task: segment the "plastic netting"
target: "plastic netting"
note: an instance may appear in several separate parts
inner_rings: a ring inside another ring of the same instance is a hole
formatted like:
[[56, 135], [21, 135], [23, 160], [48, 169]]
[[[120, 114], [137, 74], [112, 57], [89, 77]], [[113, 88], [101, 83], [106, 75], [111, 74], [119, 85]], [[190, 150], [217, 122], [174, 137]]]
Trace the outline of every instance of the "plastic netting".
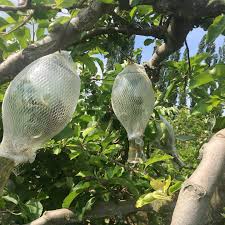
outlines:
[[141, 143], [142, 139], [137, 137], [142, 137], [149, 119], [153, 111], [154, 103], [154, 94], [151, 82], [147, 75], [143, 66], [136, 64], [131, 64], [126, 67], [122, 72], [118, 74], [114, 82], [112, 92], [112, 96], [111, 100], [113, 109], [117, 117], [126, 130], [128, 135], [128, 140], [135, 139]]
[[16, 164], [22, 163], [28, 161], [32, 162], [35, 158], [36, 152], [43, 144], [62, 130], [68, 123], [71, 119], [76, 107], [80, 92], [80, 79], [76, 71], [76, 68], [68, 52], [58, 52], [43, 57], [33, 62], [20, 72], [10, 84], [7, 90], [4, 98], [2, 107], [3, 129], [4, 130], [2, 143], [0, 149], [0, 155], [14, 160]]

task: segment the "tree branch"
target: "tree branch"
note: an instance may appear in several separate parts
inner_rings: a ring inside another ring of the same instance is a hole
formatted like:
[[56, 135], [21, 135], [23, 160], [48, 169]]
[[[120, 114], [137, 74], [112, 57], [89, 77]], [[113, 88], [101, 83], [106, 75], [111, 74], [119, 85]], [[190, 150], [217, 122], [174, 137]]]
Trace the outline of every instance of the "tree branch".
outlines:
[[209, 203], [216, 188], [223, 175], [225, 168], [225, 128], [214, 135], [207, 144], [204, 144], [203, 149], [203, 157], [201, 162], [198, 167], [188, 180], [186, 180], [181, 189], [175, 209], [173, 215], [171, 225], [203, 225], [206, 219], [209, 207]]
[[182, 47], [187, 35], [189, 32], [193, 27], [193, 22], [182, 17], [175, 17], [173, 18], [172, 18], [168, 27], [167, 32], [165, 43], [156, 48], [156, 50], [151, 59], [148, 63], [147, 65], [151, 68], [153, 68], [158, 67], [160, 63], [170, 55]]
[[3, 83], [12, 79], [25, 67], [35, 60], [41, 57], [54, 52], [58, 50], [63, 49], [77, 41], [81, 39], [82, 32], [90, 30], [102, 15], [110, 11], [113, 7], [112, 5], [108, 4], [101, 3], [97, 1], [92, 1], [89, 7], [80, 11], [76, 17], [71, 20], [69, 24], [59, 25], [55, 27], [51, 33], [47, 36], [41, 40], [29, 46], [25, 49], [9, 56], [4, 62], [0, 64], [0, 83]]
[[139, 3], [140, 4], [152, 5], [155, 11], [161, 14], [168, 15], [179, 16], [189, 18], [194, 18], [209, 17], [213, 17], [213, 18], [222, 13], [224, 13], [225, 9], [225, 1], [217, 0], [181, 0], [183, 1], [177, 0], [143, 0], [139, 1]]
[[[103, 27], [97, 28], [87, 32], [88, 33], [81, 38], [81, 32], [84, 30], [88, 30], [95, 23], [97, 19], [94, 14], [95, 13], [93, 4], [89, 8], [80, 13], [77, 17], [72, 20], [70, 24], [60, 25], [53, 30], [53, 32], [43, 39], [31, 45], [27, 48], [8, 57], [0, 66], [0, 83], [3, 83], [12, 79], [26, 66], [33, 61], [38, 58], [64, 48], [74, 43], [78, 44], [81, 41], [86, 40], [98, 35], [117, 33], [120, 33], [129, 35], [136, 34], [146, 36], [152, 36], [158, 38], [163, 38], [165, 30], [164, 26], [151, 26], [142, 28], [131, 26], [109, 27]], [[105, 4], [99, 3], [94, 3], [95, 7], [99, 7], [98, 11], [99, 9], [103, 14], [103, 10], [106, 10], [106, 5], [105, 7], [99, 6]], [[86, 17], [90, 19], [87, 21], [86, 22]], [[90, 14], [94, 18], [90, 18]], [[100, 13], [99, 12], [98, 18], [100, 17]], [[109, 10], [109, 6], [107, 5], [107, 6]]]
[[[55, 6], [57, 5], [52, 5], [34, 4], [30, 4], [30, 2], [29, 0], [22, 4], [17, 5], [19, 6], [14, 6], [0, 5], [0, 11], [5, 11], [5, 12], [9, 11], [14, 12], [21, 11], [34, 10], [42, 10], [40, 9], [49, 10], [61, 10]], [[83, 1], [81, 3], [75, 4], [68, 8], [67, 9], [69, 10], [77, 8], [80, 9], [80, 8], [84, 8]]]
[[[93, 219], [97, 219], [113, 217], [120, 217], [128, 215], [132, 213], [135, 213], [139, 211], [153, 211], [157, 203], [162, 202], [161, 200], [157, 200], [151, 204], [138, 208], [135, 207], [135, 200], [129, 200], [125, 201], [120, 201], [116, 203], [111, 202], [107, 203], [106, 202], [97, 204], [94, 208], [87, 212], [83, 219], [83, 221]], [[76, 216], [71, 210], [67, 209], [58, 209], [56, 210], [48, 211], [44, 213], [41, 217], [34, 221], [25, 225], [45, 225], [60, 224], [58, 225], [74, 224], [80, 222], [76, 217]], [[171, 211], [174, 207], [174, 202], [164, 202], [164, 205], [161, 206], [166, 209]]]
[[158, 26], [150, 26], [147, 28], [140, 28], [132, 26], [121, 26], [119, 27], [100, 27], [95, 29], [88, 32], [87, 33], [82, 39], [88, 39], [99, 35], [108, 34], [119, 33], [129, 35], [133, 35], [133, 34], [145, 36], [150, 36], [161, 39], [164, 37], [165, 28]]

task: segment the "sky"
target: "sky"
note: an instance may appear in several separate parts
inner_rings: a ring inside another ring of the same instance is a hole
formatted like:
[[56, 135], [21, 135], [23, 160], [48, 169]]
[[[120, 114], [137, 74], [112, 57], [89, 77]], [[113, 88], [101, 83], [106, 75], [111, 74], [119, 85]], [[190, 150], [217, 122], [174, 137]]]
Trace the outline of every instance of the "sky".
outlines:
[[[199, 28], [195, 28], [189, 33], [187, 37], [187, 41], [189, 48], [190, 52], [190, 56], [192, 56], [196, 54], [198, 50], [198, 46], [203, 36], [206, 32], [203, 29]], [[143, 50], [142, 53], [142, 57], [141, 62], [143, 62], [148, 61], [151, 57], [153, 53], [153, 50], [154, 44], [152, 44], [148, 46], [144, 46], [144, 40], [152, 37], [139, 36], [138, 34], [135, 39], [135, 49], [140, 48], [144, 49]], [[217, 50], [218, 52], [218, 48], [223, 44], [223, 41], [225, 37], [221, 36], [215, 40]], [[0, 18], [1, 16], [5, 17], [5, 15], [4, 13], [0, 11]], [[17, 3], [17, 0], [9, 0], [15, 4]], [[183, 52], [185, 48], [184, 46], [181, 50], [181, 52]]]
[[[187, 41], [189, 48], [190, 52], [190, 56], [192, 56], [196, 54], [198, 50], [198, 46], [202, 38], [206, 32], [201, 28], [195, 28], [189, 33], [187, 37]], [[148, 61], [151, 57], [153, 53], [153, 49], [154, 45], [146, 46], [144, 46], [144, 40], [150, 37], [145, 37], [137, 35], [135, 41], [135, 49], [140, 48], [142, 48], [143, 49], [142, 54], [142, 62]], [[217, 52], [220, 46], [222, 46], [223, 42], [223, 41], [225, 38], [225, 37], [221, 36], [220, 36], [215, 40]], [[181, 50], [181, 52], [183, 52], [185, 48], [184, 46]]]

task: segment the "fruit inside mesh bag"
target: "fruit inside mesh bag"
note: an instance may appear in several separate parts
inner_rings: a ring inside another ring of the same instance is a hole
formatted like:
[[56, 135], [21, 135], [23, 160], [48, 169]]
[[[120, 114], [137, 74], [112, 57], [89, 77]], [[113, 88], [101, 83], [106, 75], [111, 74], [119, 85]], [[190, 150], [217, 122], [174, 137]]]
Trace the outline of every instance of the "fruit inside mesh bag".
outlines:
[[10, 84], [5, 94], [2, 107], [3, 127], [3, 139], [0, 148], [0, 156], [12, 159], [17, 164], [28, 161], [32, 162], [35, 158], [36, 152], [44, 143], [53, 137], [65, 127], [71, 119], [76, 107], [80, 92], [80, 79], [78, 75], [74, 64], [68, 52], [63, 51], [48, 55], [36, 60], [19, 73]]

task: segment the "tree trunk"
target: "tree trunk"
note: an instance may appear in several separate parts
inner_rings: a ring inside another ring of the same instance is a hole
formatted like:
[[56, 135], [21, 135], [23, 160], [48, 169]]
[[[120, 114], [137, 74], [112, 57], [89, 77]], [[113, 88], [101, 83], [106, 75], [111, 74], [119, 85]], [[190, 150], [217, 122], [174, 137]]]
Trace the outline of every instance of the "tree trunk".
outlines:
[[209, 212], [210, 201], [215, 190], [221, 180], [222, 179], [225, 167], [225, 128], [214, 135], [207, 144], [204, 145], [202, 149], [203, 158], [200, 164], [190, 178], [185, 181], [180, 192], [176, 206], [173, 215], [171, 225], [202, 225], [207, 223], [207, 215]]

